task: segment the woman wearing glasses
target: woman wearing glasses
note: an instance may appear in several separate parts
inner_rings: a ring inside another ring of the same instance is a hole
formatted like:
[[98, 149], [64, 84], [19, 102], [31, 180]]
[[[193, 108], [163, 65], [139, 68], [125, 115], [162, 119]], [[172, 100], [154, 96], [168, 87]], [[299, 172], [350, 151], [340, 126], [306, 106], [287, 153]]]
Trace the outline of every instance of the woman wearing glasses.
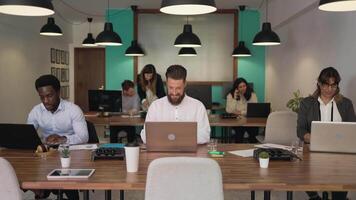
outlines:
[[[311, 121], [324, 121], [328, 122], [332, 121], [337, 122], [352, 122], [356, 121], [356, 118], [352, 101], [345, 97], [340, 94], [339, 84], [341, 80], [340, 76], [336, 69], [332, 67], [329, 67], [322, 70], [318, 78], [317, 88], [313, 95], [307, 97], [301, 101], [299, 110], [298, 114], [297, 131], [298, 137], [307, 143], [310, 143]], [[332, 199], [336, 199], [341, 200], [346, 199], [347, 192], [332, 192]], [[317, 192], [307, 192], [311, 200], [321, 199]]]

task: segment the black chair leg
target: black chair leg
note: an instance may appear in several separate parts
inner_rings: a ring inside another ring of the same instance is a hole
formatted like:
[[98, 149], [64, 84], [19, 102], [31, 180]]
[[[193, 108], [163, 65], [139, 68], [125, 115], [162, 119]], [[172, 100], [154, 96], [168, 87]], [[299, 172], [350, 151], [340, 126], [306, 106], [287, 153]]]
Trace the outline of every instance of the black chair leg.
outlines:
[[111, 200], [111, 190], [105, 190], [105, 200]]
[[255, 191], [251, 191], [251, 200], [255, 200]]
[[271, 195], [271, 191], [264, 191], [264, 200], [270, 200]]
[[120, 190], [120, 200], [124, 200], [124, 190]]
[[326, 191], [322, 192], [322, 200], [328, 200], [328, 192], [324, 192]]
[[287, 191], [287, 200], [293, 200], [293, 192], [291, 191]]

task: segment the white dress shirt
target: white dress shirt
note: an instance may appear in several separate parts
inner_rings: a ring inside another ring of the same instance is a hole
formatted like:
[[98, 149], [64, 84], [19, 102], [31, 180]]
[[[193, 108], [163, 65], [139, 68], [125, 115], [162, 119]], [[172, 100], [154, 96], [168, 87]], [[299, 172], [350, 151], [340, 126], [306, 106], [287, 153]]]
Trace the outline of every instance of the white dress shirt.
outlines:
[[86, 122], [82, 110], [76, 105], [68, 101], [61, 99], [57, 110], [53, 113], [47, 110], [43, 104], [43, 103], [37, 105], [33, 108], [29, 114], [27, 121], [28, 124], [33, 124], [36, 129], [40, 128], [42, 131], [44, 139], [53, 134], [57, 134], [61, 136], [66, 136], [68, 144], [79, 144], [88, 142], [88, 131]]
[[[178, 122], [197, 122], [197, 144], [203, 144], [209, 142], [210, 136], [210, 127], [208, 118], [206, 110], [204, 106], [200, 101], [186, 95], [182, 101], [179, 105], [172, 105], [168, 100], [167, 96], [159, 99], [153, 102], [149, 108], [145, 121], [148, 122], [162, 121], [169, 122], [175, 121]], [[146, 138], [145, 129], [142, 129], [141, 133], [141, 137], [144, 143], [146, 143]]]
[[[331, 113], [333, 113], [333, 120], [331, 121], [337, 122], [342, 122], [342, 119], [337, 107], [336, 103], [334, 102], [334, 98], [326, 104], [322, 101], [320, 97], [318, 97], [318, 100], [320, 104], [320, 117], [321, 117], [320, 121], [323, 121], [330, 122], [331, 120]], [[331, 112], [331, 109], [333, 109], [333, 112]]]

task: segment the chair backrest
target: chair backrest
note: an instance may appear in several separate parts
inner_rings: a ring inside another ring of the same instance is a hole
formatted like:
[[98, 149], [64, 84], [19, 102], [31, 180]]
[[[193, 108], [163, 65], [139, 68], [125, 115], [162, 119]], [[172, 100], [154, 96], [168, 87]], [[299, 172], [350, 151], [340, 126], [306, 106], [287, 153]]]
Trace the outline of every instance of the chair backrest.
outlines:
[[272, 143], [286, 145], [291, 145], [292, 141], [296, 140], [297, 136], [296, 128], [297, 126], [297, 115], [295, 112], [289, 111], [278, 111], [271, 113], [268, 117], [266, 125], [264, 144], [265, 143]]
[[222, 176], [220, 168], [218, 164], [215, 160], [207, 158], [185, 157], [168, 157], [157, 159], [151, 162], [148, 169], [146, 185], [145, 200], [183, 200], [223, 200], [223, 193]]
[[0, 186], [1, 184], [0, 191], [0, 199], [15, 200], [21, 200], [22, 198], [22, 193], [20, 189], [17, 177], [13, 168], [9, 162], [5, 159], [1, 157], [0, 158]]
[[89, 140], [88, 138], [88, 143], [99, 143], [99, 138], [98, 138], [94, 124], [91, 122], [86, 120], [88, 130], [88, 134]]

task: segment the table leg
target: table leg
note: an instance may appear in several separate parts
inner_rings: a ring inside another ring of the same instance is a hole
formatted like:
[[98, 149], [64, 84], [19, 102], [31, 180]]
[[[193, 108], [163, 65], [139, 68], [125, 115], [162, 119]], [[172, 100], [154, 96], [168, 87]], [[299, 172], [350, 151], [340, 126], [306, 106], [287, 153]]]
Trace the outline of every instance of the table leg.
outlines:
[[84, 190], [83, 193], [83, 199], [85, 200], [89, 200], [89, 190]]
[[271, 191], [264, 191], [264, 200], [270, 200], [271, 195]]
[[287, 191], [287, 200], [293, 200], [293, 192], [291, 191]]
[[111, 200], [111, 190], [105, 190], [105, 200]]
[[120, 200], [124, 200], [124, 190], [120, 190]]
[[251, 191], [251, 200], [255, 200], [255, 191]]

